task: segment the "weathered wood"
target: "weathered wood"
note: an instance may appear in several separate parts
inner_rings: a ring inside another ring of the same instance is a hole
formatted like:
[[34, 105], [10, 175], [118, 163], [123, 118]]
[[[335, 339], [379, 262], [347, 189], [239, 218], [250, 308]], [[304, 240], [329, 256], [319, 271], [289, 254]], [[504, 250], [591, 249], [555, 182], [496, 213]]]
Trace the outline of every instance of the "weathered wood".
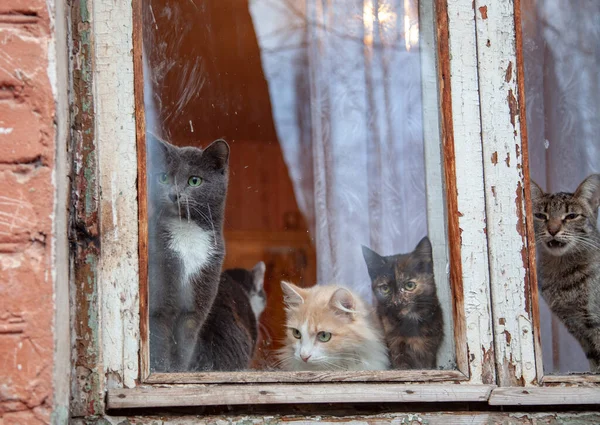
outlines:
[[[53, 331], [54, 337], [52, 413], [53, 423], [68, 423], [69, 408], [71, 393], [71, 371], [72, 335], [70, 315], [69, 261], [68, 224], [69, 215], [68, 210], [68, 200], [71, 183], [69, 158], [67, 152], [70, 128], [69, 95], [69, 60], [68, 25], [67, 21], [68, 9], [65, 1], [55, 1], [46, 3], [54, 20], [54, 39], [49, 45], [49, 59], [48, 74], [55, 89], [55, 100], [56, 110], [55, 123], [56, 127], [55, 164], [54, 177], [56, 187], [54, 209], [53, 240], [53, 262], [54, 318]], [[38, 18], [24, 16], [24, 18]]]
[[596, 387], [592, 388], [588, 387], [528, 387], [526, 388], [497, 388], [493, 390], [489, 402], [490, 405], [581, 405], [587, 404], [596, 405], [600, 405], [600, 388]]
[[109, 409], [117, 409], [151, 407], [194, 406], [220, 405], [292, 403], [296, 404], [309, 403], [357, 403], [380, 402], [451, 402], [470, 401], [485, 402], [489, 397], [493, 386], [481, 385], [425, 385], [341, 384], [281, 384], [279, 385], [192, 385], [166, 387], [144, 386], [131, 389], [109, 389], [107, 400]]
[[145, 382], [149, 384], [160, 383], [174, 384], [193, 383], [256, 383], [279, 382], [285, 383], [298, 382], [302, 383], [313, 382], [419, 382], [430, 381], [434, 382], [447, 381], [465, 381], [469, 378], [459, 371], [435, 370], [406, 370], [402, 371], [363, 371], [341, 372], [267, 372], [259, 371], [188, 373], [157, 373], [149, 375]]
[[[439, 81], [442, 99], [444, 158], [444, 163], [447, 193], [450, 254], [450, 271], [453, 288], [458, 301], [464, 299], [464, 308], [459, 301], [455, 303], [456, 315], [464, 313], [464, 323], [455, 319], [455, 336], [459, 339], [464, 325], [468, 350], [468, 365], [470, 372], [471, 383], [495, 384], [489, 281], [483, 177], [479, 98], [477, 79], [477, 51], [475, 41], [475, 23], [471, 2], [455, 1], [449, 2], [437, 1]], [[452, 183], [455, 179], [456, 188]]]
[[93, 74], [96, 115], [95, 138], [98, 148], [98, 171], [101, 194], [100, 203], [100, 238], [102, 249], [99, 267], [99, 298], [101, 314], [99, 325], [101, 330], [103, 375], [108, 379], [107, 386], [133, 387], [138, 376], [139, 327], [138, 242], [137, 161], [135, 138], [133, 58], [132, 32], [125, 30], [132, 25], [132, 2], [94, 2], [92, 9], [94, 26], [94, 65]]
[[541, 381], [541, 383], [545, 385], [560, 384], [581, 384], [600, 383], [600, 374], [579, 374], [577, 375], [545, 375]]
[[535, 236], [534, 229], [531, 196], [531, 188], [529, 158], [529, 152], [526, 111], [525, 73], [523, 51], [522, 17], [521, 0], [514, 0], [514, 9], [516, 60], [516, 76], [518, 88], [517, 98], [519, 107], [521, 139], [522, 169], [524, 186], [526, 239], [528, 256], [527, 261], [528, 270], [526, 275], [525, 290], [530, 294], [525, 293], [525, 302], [529, 301], [526, 295], [529, 295], [530, 311], [532, 320], [535, 354], [536, 373], [538, 382], [543, 375], [543, 362], [540, 323], [539, 300], [536, 266]]
[[142, 382], [146, 379], [149, 373], [149, 333], [148, 284], [148, 218], [147, 183], [146, 126], [144, 95], [143, 37], [143, 9], [141, 0], [132, 0], [133, 16], [133, 50], [134, 92], [136, 135], [137, 161], [138, 216], [139, 222], [138, 235], [139, 287], [139, 310], [140, 332], [139, 375]]
[[119, 425], [133, 423], [137, 425], [208, 425], [219, 424], [242, 425], [304, 425], [311, 424], [328, 425], [357, 424], [374, 425], [403, 424], [418, 425], [422, 424], [433, 425], [489, 425], [493, 424], [530, 425], [597, 425], [600, 421], [600, 414], [587, 412], [577, 413], [513, 413], [491, 412], [462, 412], [446, 413], [397, 413], [370, 415], [323, 416], [321, 413], [317, 416], [282, 416], [276, 413], [266, 416], [253, 415], [233, 416], [179, 416], [172, 418], [161, 416], [137, 416], [133, 417], [117, 416], [106, 416], [96, 421], [84, 420], [74, 420], [73, 425], [108, 424]]
[[93, 63], [92, 22], [87, 0], [71, 2], [69, 23], [71, 57], [70, 72], [71, 95], [70, 100], [71, 143], [69, 149], [71, 164], [71, 183], [69, 229], [70, 254], [71, 258], [70, 282], [71, 311], [73, 335], [75, 342], [73, 349], [71, 412], [77, 416], [100, 414], [103, 410], [103, 376], [100, 366], [100, 320], [98, 294], [98, 278], [97, 267], [100, 255], [99, 224], [99, 192], [97, 170], [98, 153], [95, 138], [95, 117], [94, 92], [92, 70]]
[[528, 385], [535, 382], [536, 375], [533, 330], [529, 305], [530, 294], [526, 284], [529, 262], [526, 240], [523, 162], [521, 135], [522, 131], [518, 95], [519, 90], [516, 79], [516, 54], [514, 8], [512, 2], [494, 2], [483, 0], [475, 0], [476, 31], [478, 58], [478, 75], [482, 133], [489, 264], [494, 323], [496, 370], [499, 385]]
[[[448, 236], [448, 219], [441, 137], [441, 124], [440, 101], [437, 66], [437, 49], [436, 40], [437, 28], [434, 1], [420, 1], [419, 6], [419, 42], [421, 61], [421, 76], [423, 121], [423, 140], [424, 146], [428, 236], [432, 245], [437, 293], [442, 303], [445, 337], [438, 351], [438, 365], [445, 368], [453, 368], [459, 358], [458, 366], [461, 371], [468, 373], [462, 304], [460, 308], [454, 309], [453, 305], [458, 303], [452, 289], [448, 264], [450, 263], [450, 246]], [[459, 313], [457, 320], [459, 334], [458, 338], [452, 338], [455, 334], [454, 313]], [[455, 340], [463, 346], [457, 353]], [[460, 259], [460, 254], [455, 256], [455, 262]], [[460, 274], [455, 274], [454, 279], [460, 279]], [[456, 193], [455, 188], [451, 192], [455, 197]], [[453, 178], [451, 184], [456, 184]], [[457, 224], [457, 218], [452, 219]]]

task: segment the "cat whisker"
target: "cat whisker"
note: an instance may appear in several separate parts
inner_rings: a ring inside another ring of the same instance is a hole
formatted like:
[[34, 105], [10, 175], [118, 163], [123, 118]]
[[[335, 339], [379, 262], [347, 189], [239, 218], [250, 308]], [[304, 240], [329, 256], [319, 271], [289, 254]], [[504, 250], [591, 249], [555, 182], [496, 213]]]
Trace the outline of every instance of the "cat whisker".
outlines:
[[209, 203], [205, 204], [207, 205], [210, 218], [210, 222], [212, 227], [213, 233], [213, 240], [216, 240], [216, 234], [214, 224], [212, 217], [211, 211], [210, 209], [210, 205]]
[[200, 205], [193, 202], [193, 200], [187, 200], [189, 201], [191, 210], [195, 212], [201, 216], [202, 218], [208, 222], [209, 220], [212, 224], [213, 220], [210, 217], [205, 214], [200, 208]]
[[319, 360], [321, 361], [314, 360], [313, 363], [327, 366], [331, 368], [331, 370], [346, 370], [347, 368], [345, 366], [341, 365], [331, 362], [324, 360]]
[[177, 202], [179, 219], [181, 222], [181, 207], [180, 200], [179, 189], [177, 184], [177, 180], [175, 179], [174, 183], [176, 192]]
[[190, 221], [190, 213], [189, 200], [186, 196], [187, 215], [187, 220], [189, 224]]
[[565, 236], [574, 241], [582, 244], [588, 247], [600, 250], [600, 242], [594, 240], [583, 236], [572, 234], [566, 234]]

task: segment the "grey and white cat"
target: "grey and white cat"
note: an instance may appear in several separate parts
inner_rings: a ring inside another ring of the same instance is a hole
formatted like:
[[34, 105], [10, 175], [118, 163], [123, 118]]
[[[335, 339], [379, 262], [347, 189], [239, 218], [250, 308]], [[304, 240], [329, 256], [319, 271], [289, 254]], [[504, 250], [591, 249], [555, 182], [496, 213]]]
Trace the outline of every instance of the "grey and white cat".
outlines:
[[546, 193], [532, 181], [532, 197], [536, 243], [538, 279], [542, 295], [552, 311], [565, 325], [568, 330], [581, 344], [593, 372], [600, 372], [600, 233], [597, 226], [598, 210], [600, 203], [600, 174], [594, 174], [585, 179], [573, 193]]
[[266, 303], [266, 297], [263, 289], [265, 270], [265, 264], [261, 261], [254, 266], [252, 270], [240, 268], [228, 269], [222, 273], [217, 296], [205, 324], [202, 329], [197, 344], [197, 348], [190, 367], [190, 371], [229, 371], [242, 370], [249, 367], [256, 347], [258, 336], [258, 322]]
[[217, 140], [203, 150], [195, 147], [176, 147], [148, 134], [148, 180], [149, 216], [148, 235], [149, 249], [148, 276], [149, 280], [150, 352], [150, 371], [185, 371], [190, 368], [198, 336], [213, 305], [217, 293], [225, 250], [222, 229], [228, 182], [229, 146], [224, 140]]

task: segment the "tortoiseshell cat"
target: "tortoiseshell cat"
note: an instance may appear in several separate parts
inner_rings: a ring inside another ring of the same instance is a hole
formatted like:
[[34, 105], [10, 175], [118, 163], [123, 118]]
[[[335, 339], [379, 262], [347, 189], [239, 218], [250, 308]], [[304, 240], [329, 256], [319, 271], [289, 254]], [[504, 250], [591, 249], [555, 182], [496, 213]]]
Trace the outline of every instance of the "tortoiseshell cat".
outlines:
[[372, 283], [372, 289], [377, 301], [377, 312], [382, 322], [386, 339], [390, 352], [392, 367], [396, 369], [435, 369], [437, 364], [437, 353], [444, 337], [442, 310], [437, 296], [433, 270], [432, 246], [428, 238], [424, 237], [411, 253], [388, 256], [381, 256], [363, 245], [363, 253]]
[[542, 295], [552, 311], [565, 325], [568, 330], [580, 343], [590, 364], [591, 371], [600, 373], [600, 233], [597, 226], [598, 210], [600, 203], [600, 174], [593, 174], [584, 180], [574, 193], [559, 192], [550, 194], [544, 193], [538, 185], [532, 182], [532, 198], [536, 241], [537, 269], [538, 279]]
[[199, 333], [206, 320], [217, 293], [225, 250], [222, 232], [224, 211], [228, 182], [229, 147], [225, 141], [217, 140], [203, 150], [195, 147], [177, 147], [162, 141], [148, 132], [148, 180], [149, 214], [148, 237], [149, 260], [148, 265], [149, 289], [150, 370], [155, 371], [184, 371], [189, 370]]
[[280, 368], [285, 370], [300, 371], [384, 370], [389, 368], [388, 351], [381, 331], [379, 322], [370, 309], [358, 296], [347, 289], [336, 285], [320, 285], [309, 288], [301, 288], [287, 282], [282, 282], [282, 288], [286, 305], [286, 319], [287, 335], [283, 346], [278, 353]]
[[227, 371], [243, 370], [249, 367], [255, 350], [258, 336], [258, 321], [266, 303], [266, 298], [263, 289], [265, 270], [265, 265], [261, 260], [251, 271], [242, 268], [228, 269], [222, 273], [217, 296], [200, 334], [190, 370], [195, 371], [208, 371], [212, 370]]

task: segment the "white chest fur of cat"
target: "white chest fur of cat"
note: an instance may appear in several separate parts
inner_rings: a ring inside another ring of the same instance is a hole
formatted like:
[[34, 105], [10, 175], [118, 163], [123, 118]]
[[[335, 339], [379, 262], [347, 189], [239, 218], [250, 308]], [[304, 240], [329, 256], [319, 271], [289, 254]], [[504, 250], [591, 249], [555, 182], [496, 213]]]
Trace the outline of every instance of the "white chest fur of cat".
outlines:
[[176, 253], [183, 263], [183, 273], [180, 290], [180, 300], [185, 307], [190, 307], [194, 299], [190, 282], [190, 277], [202, 269], [208, 263], [211, 256], [214, 252], [214, 242], [212, 232], [204, 230], [192, 221], [173, 219], [167, 226], [167, 230], [169, 234], [168, 244], [168, 248]]

